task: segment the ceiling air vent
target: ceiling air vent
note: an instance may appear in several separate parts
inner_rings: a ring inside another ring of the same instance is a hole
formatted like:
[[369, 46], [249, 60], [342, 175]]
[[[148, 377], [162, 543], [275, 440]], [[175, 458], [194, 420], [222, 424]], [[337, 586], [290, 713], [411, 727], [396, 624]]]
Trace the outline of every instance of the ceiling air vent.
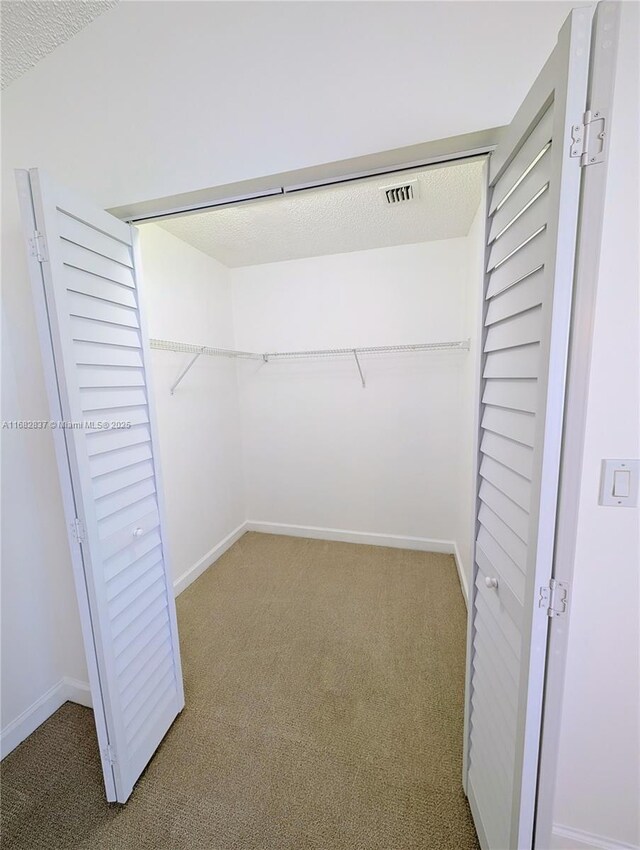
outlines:
[[418, 195], [418, 188], [417, 181], [410, 181], [405, 183], [382, 188], [381, 191], [387, 205], [395, 205], [412, 201], [416, 199]]

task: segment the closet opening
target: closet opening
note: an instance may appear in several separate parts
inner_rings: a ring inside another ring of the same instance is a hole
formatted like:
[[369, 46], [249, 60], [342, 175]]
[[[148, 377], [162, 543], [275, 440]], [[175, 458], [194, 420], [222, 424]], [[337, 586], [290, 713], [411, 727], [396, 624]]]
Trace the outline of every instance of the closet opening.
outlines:
[[[474, 500], [473, 468], [477, 395], [477, 339], [480, 328], [486, 156], [351, 180], [138, 224], [155, 391], [175, 579], [185, 586], [198, 574], [187, 570], [245, 522], [251, 530], [322, 537], [452, 554], [465, 594], [471, 569]], [[204, 497], [197, 517], [185, 512], [192, 481]]]
[[[345, 182], [138, 225], [167, 522], [189, 714], [206, 716], [214, 739], [245, 723], [262, 743], [258, 758], [233, 735], [234, 758], [259, 774], [273, 758], [301, 758], [296, 783], [311, 786], [339, 820], [347, 817], [330, 786], [342, 786], [350, 809], [371, 828], [387, 830], [389, 847], [412, 833], [438, 837], [437, 847], [475, 847], [474, 829], [461, 787], [467, 595], [471, 579], [479, 318], [481, 301], [486, 158]], [[446, 816], [440, 824], [430, 803], [382, 827], [376, 814], [383, 775], [411, 800], [433, 782], [453, 790], [444, 794]], [[281, 802], [291, 791], [286, 778], [272, 791]]]

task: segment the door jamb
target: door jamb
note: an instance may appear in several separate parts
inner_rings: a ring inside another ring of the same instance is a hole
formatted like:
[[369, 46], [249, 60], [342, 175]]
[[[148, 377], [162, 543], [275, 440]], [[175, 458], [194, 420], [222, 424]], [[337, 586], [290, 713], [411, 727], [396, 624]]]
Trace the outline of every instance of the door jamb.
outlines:
[[[595, 309], [600, 267], [600, 255], [608, 163], [606, 161], [583, 168], [576, 250], [573, 303], [570, 334], [557, 518], [552, 576], [572, 588], [574, 576], [580, 490], [582, 475]], [[563, 696], [571, 610], [571, 592], [566, 616], [551, 619], [548, 637], [534, 838], [533, 847], [543, 850], [552, 846], [553, 816], [559, 746], [561, 734]], [[610, 124], [614, 87], [621, 7], [621, 2], [599, 2], [596, 8], [593, 24], [586, 108], [602, 110]]]

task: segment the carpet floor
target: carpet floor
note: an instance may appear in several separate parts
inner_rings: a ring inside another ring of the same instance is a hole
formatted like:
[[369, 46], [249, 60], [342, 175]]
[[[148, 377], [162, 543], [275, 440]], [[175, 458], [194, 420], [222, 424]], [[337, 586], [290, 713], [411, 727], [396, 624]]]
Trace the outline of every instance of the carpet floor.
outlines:
[[178, 598], [177, 605], [187, 702], [124, 807], [105, 803], [91, 710], [67, 703], [2, 762], [2, 844], [5, 850], [328, 850], [468, 850], [479, 847], [461, 783], [465, 633], [465, 607], [452, 557], [447, 555], [248, 533]]

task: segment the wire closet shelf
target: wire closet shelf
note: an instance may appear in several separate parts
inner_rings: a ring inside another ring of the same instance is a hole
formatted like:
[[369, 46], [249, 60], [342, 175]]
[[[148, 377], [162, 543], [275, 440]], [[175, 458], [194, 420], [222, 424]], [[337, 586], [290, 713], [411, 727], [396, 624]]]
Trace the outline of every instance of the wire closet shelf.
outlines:
[[271, 361], [351, 356], [355, 358], [363, 389], [366, 384], [359, 357], [360, 355], [379, 354], [389, 354], [421, 351], [470, 350], [470, 340], [449, 341], [381, 346], [304, 350], [297, 351], [260, 353], [212, 347], [152, 338], [149, 346], [154, 349], [190, 354], [194, 355], [187, 365], [182, 371], [170, 389], [172, 394], [199, 357], [203, 355], [263, 361], [267, 363]]

